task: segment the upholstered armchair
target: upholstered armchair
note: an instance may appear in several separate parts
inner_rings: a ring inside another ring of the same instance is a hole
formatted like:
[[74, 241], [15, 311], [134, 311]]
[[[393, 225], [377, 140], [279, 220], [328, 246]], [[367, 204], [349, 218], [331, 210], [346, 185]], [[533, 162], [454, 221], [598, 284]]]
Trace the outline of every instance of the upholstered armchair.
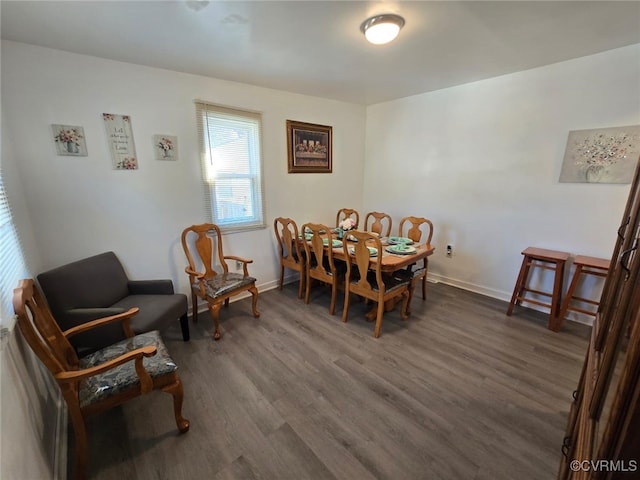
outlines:
[[[139, 307], [139, 313], [131, 322], [131, 328], [135, 334], [155, 330], [163, 331], [180, 318], [183, 340], [189, 340], [189, 330], [187, 313], [188, 307], [187, 297], [183, 294], [175, 294], [172, 280], [130, 280], [114, 252], [106, 252], [58, 267], [40, 274], [37, 278], [54, 317], [63, 331], [99, 318], [122, 313], [133, 307]], [[82, 354], [102, 348], [124, 338], [122, 330], [119, 326], [109, 325], [99, 330], [81, 333], [70, 339], [71, 344]]]

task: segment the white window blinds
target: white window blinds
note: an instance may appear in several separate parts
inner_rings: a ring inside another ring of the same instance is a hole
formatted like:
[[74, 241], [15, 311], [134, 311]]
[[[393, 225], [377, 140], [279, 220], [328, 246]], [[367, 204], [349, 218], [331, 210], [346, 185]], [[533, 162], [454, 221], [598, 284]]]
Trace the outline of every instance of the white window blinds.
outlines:
[[0, 291], [0, 327], [5, 327], [10, 328], [13, 324], [12, 320], [14, 315], [12, 300], [13, 296], [13, 291], [17, 286], [19, 280], [28, 276], [27, 270], [25, 264], [22, 251], [13, 222], [11, 212], [3, 182], [2, 173], [0, 170]]
[[264, 216], [261, 149], [261, 117], [259, 113], [243, 111], [196, 101], [197, 124], [200, 141], [205, 191], [205, 206], [209, 219], [224, 231], [259, 228], [264, 228]]

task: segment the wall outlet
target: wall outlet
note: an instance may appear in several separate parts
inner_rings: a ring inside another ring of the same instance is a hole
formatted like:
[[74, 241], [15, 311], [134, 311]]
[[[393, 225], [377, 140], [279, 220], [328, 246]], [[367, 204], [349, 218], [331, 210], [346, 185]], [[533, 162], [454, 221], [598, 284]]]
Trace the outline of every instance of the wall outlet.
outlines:
[[243, 267], [243, 263], [241, 261], [237, 261], [235, 262], [236, 270], [241, 270]]
[[453, 255], [453, 246], [451, 245], [447, 245], [446, 250], [446, 256], [448, 257], [452, 257]]

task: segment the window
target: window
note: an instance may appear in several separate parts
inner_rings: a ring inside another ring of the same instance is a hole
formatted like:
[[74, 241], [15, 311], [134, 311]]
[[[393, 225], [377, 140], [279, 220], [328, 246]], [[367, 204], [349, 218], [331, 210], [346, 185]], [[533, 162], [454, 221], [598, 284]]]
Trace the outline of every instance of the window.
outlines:
[[11, 327], [14, 313], [12, 300], [13, 298], [13, 291], [17, 286], [19, 280], [28, 276], [23, 257], [22, 251], [13, 222], [11, 212], [5, 191], [2, 176], [2, 172], [0, 170], [0, 265], [2, 266], [0, 270], [0, 327]]
[[264, 228], [264, 213], [262, 179], [261, 144], [261, 117], [260, 113], [248, 112], [196, 101], [196, 106], [198, 130], [200, 139], [205, 189], [205, 205], [209, 218], [224, 231]]

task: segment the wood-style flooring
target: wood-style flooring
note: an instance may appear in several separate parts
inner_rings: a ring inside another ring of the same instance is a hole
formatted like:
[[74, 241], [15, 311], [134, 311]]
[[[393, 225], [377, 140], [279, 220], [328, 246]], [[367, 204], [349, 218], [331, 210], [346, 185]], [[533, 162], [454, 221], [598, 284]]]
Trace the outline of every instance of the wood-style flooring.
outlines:
[[548, 331], [546, 314], [519, 307], [512, 317], [506, 317], [507, 303], [441, 284], [429, 284], [427, 302], [414, 295], [411, 318], [402, 322], [397, 310], [385, 314], [381, 337], [373, 338], [373, 325], [363, 319], [368, 305], [353, 300], [348, 324], [341, 321], [342, 296], [334, 316], [328, 315], [329, 291], [320, 286], [313, 289], [309, 306], [297, 298], [297, 283], [259, 295], [260, 319], [253, 318], [249, 299], [234, 303], [221, 312], [222, 340], [213, 342], [210, 316], [201, 314], [188, 343], [182, 342], [178, 324], [165, 335], [166, 343], [179, 368], [185, 391], [183, 414], [192, 422], [190, 432], [180, 436], [175, 427], [171, 397], [158, 391], [91, 419], [88, 424], [90, 456], [89, 477], [96, 480], [151, 479], [273, 480], [334, 479], [354, 480], [473, 479], [477, 480], [552, 479], [556, 474], [572, 392], [577, 386], [590, 328], [566, 321], [560, 334]]

